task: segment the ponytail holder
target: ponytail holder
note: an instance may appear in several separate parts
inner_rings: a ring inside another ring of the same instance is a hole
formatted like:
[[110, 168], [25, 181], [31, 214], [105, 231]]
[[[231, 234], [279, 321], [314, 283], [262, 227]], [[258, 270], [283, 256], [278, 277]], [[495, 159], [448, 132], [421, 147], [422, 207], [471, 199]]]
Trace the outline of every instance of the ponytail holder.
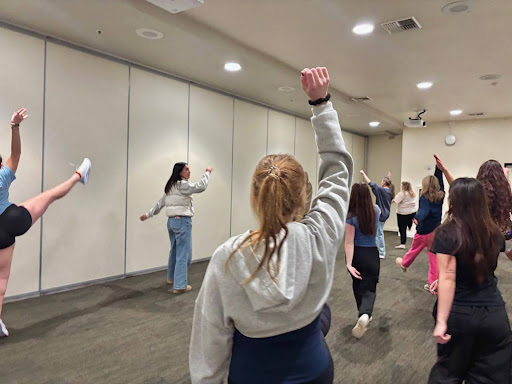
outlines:
[[268, 175], [278, 180], [280, 180], [280, 176], [276, 175], [277, 174], [272, 173], [273, 170], [278, 169], [277, 167], [273, 166], [272, 166], [269, 168]]

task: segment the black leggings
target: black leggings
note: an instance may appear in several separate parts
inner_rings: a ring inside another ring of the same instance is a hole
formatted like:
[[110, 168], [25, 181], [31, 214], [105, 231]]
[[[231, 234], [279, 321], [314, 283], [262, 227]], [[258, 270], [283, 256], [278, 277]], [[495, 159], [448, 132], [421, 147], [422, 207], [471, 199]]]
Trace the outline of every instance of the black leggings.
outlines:
[[9, 247], [15, 243], [15, 237], [20, 236], [27, 232], [32, 225], [32, 218], [29, 212], [26, 208], [17, 206], [15, 204], [11, 204], [0, 216], [0, 249], [4, 249]]
[[356, 246], [354, 249], [354, 253], [352, 266], [360, 272], [362, 280], [354, 278], [351, 274], [353, 281], [353, 290], [358, 310], [358, 317], [362, 316], [364, 313], [371, 317], [376, 297], [376, 290], [380, 272], [380, 262], [378, 249], [375, 247], [360, 247]]
[[411, 213], [413, 214], [405, 215], [397, 214], [397, 219], [401, 240], [401, 244], [404, 245], [406, 244], [406, 232], [407, 228], [411, 229], [413, 222], [414, 217], [417, 213]]

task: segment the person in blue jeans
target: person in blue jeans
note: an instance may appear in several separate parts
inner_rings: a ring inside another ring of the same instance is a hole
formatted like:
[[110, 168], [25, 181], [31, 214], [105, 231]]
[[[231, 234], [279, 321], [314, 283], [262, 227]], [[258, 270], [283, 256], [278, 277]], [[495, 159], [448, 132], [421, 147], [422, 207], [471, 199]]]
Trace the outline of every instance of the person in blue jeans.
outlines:
[[187, 273], [192, 259], [192, 217], [194, 213], [191, 194], [204, 192], [208, 185], [211, 173], [214, 168], [210, 167], [207, 168], [200, 182], [194, 183], [189, 181], [191, 172], [188, 164], [184, 162], [179, 162], [174, 165], [172, 174], [165, 186], [164, 190], [165, 194], [150, 211], [141, 216], [139, 220], [143, 221], [159, 213], [162, 208], [166, 206], [166, 213], [168, 218], [167, 225], [171, 246], [168, 263], [167, 283], [173, 286], [173, 293], [179, 294], [190, 291], [192, 288], [188, 283]]
[[381, 185], [379, 186], [374, 182], [371, 181], [363, 170], [360, 171], [365, 181], [371, 187], [372, 191], [376, 198], [376, 204], [380, 209], [381, 211], [377, 227], [377, 234], [376, 241], [380, 259], [384, 259], [386, 254], [385, 241], [383, 227], [390, 215], [391, 202], [395, 194], [395, 190], [391, 180], [391, 173], [388, 171], [388, 175], [381, 180]]

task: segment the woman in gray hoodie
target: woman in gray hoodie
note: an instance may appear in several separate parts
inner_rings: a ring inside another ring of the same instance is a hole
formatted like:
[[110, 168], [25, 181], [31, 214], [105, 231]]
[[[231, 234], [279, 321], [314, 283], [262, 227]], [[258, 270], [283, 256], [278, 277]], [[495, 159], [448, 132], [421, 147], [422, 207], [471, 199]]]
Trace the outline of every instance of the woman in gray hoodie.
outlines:
[[228, 240], [216, 250], [207, 269], [195, 306], [189, 358], [192, 383], [222, 383], [229, 376], [229, 383], [332, 383], [333, 375], [332, 360], [321, 331], [319, 316], [330, 293], [333, 279], [335, 259], [344, 233], [349, 197], [349, 187], [352, 183], [353, 161], [344, 144], [337, 114], [329, 101], [328, 89], [329, 77], [326, 68], [303, 69], [301, 78], [302, 86], [314, 107], [312, 120], [320, 160], [318, 192], [307, 215], [300, 221], [295, 221], [303, 211], [306, 198], [305, 171], [292, 155], [268, 155], [259, 162], [253, 175], [251, 191], [251, 202], [260, 226], [256, 231], [249, 230]]

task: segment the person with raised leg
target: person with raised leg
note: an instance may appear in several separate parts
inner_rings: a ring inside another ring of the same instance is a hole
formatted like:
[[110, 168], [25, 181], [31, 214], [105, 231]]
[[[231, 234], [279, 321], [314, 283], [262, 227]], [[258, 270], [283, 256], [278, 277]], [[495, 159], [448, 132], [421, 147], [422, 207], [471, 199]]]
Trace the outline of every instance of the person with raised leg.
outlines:
[[20, 236], [27, 232], [31, 227], [46, 211], [53, 202], [67, 195], [77, 182], [87, 183], [92, 162], [86, 157], [74, 174], [68, 180], [18, 205], [9, 202], [9, 189], [11, 184], [16, 178], [15, 174], [17, 170], [21, 154], [20, 123], [27, 119], [26, 108], [13, 112], [11, 119], [11, 153], [4, 165], [1, 155], [0, 158], [0, 338], [10, 336], [2, 318], [2, 308], [11, 268], [16, 237]]

